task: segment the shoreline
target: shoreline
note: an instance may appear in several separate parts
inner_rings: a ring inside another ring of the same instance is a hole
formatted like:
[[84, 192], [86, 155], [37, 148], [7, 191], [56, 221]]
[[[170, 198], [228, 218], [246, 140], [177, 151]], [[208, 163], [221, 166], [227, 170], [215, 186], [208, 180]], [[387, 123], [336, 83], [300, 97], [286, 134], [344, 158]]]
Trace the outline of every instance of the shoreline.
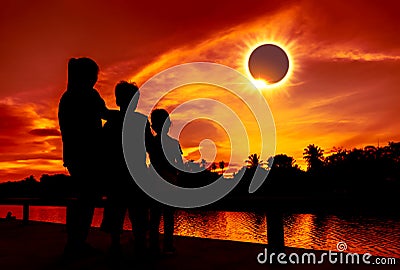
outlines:
[[[47, 222], [32, 221], [27, 225], [23, 225], [21, 220], [7, 221], [0, 219], [0, 261], [1, 269], [80, 269], [84, 268], [97, 269], [110, 269], [107, 265], [107, 251], [109, 243], [109, 236], [98, 229], [92, 227], [88, 240], [89, 243], [103, 252], [102, 256], [74, 262], [70, 265], [59, 264], [66, 238], [65, 225]], [[253, 243], [182, 236], [175, 236], [175, 242], [178, 253], [170, 257], [151, 260], [147, 262], [154, 269], [200, 269], [209, 268], [214, 269], [226, 267], [232, 269], [265, 269], [265, 267], [275, 267], [275, 265], [257, 263], [257, 256], [265, 250], [269, 245]], [[123, 263], [130, 265], [135, 264], [132, 254], [133, 250], [130, 232], [124, 231], [122, 236], [123, 254]], [[285, 247], [285, 253], [295, 253], [300, 256], [305, 253], [312, 253], [318, 256], [327, 251]], [[325, 260], [323, 264], [313, 266], [328, 269], [335, 267], [344, 267], [344, 264], [330, 264]], [[400, 259], [396, 258], [396, 265], [386, 265], [382, 266], [374, 265], [374, 269], [391, 269], [398, 266]], [[295, 269], [307, 269], [313, 265], [307, 264], [295, 265], [291, 264], [284, 266]], [[361, 264], [359, 265], [347, 265], [353, 269], [364, 269], [370, 265]], [[385, 257], [371, 257], [371, 260], [378, 258], [387, 258]]]

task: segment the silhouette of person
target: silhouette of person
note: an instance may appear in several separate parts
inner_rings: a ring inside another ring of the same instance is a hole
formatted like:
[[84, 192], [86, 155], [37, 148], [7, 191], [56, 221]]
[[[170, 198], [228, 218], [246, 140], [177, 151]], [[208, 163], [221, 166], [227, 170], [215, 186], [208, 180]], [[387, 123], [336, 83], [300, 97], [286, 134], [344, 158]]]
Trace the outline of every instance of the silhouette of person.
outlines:
[[[162, 178], [172, 184], [177, 184], [179, 171], [177, 168], [182, 168], [183, 164], [182, 159], [182, 151], [178, 141], [172, 138], [168, 134], [171, 123], [169, 115], [167, 111], [163, 109], [155, 109], [151, 114], [151, 127], [157, 135], [152, 138], [152, 142], [147, 144], [146, 146], [148, 150], [151, 165]], [[174, 208], [154, 202], [150, 210], [150, 246], [153, 252], [158, 253], [159, 251], [159, 228], [161, 216], [163, 214], [164, 226], [164, 253], [174, 253], [175, 249], [173, 245], [174, 217]]]
[[[105, 153], [104, 164], [106, 178], [107, 196], [107, 201], [102, 222], [101, 229], [111, 234], [111, 243], [110, 252], [114, 255], [120, 254], [120, 236], [123, 230], [123, 224], [127, 209], [131, 220], [134, 239], [135, 252], [140, 255], [145, 251], [146, 243], [146, 231], [148, 212], [147, 196], [140, 189], [133, 180], [127, 167], [123, 153], [122, 138], [123, 121], [126, 113], [133, 113], [131, 124], [139, 126], [146, 126], [145, 133], [151, 134], [150, 128], [146, 116], [134, 111], [127, 112], [131, 99], [133, 104], [133, 110], [136, 109], [140, 95], [138, 87], [133, 83], [129, 83], [125, 81], [121, 81], [116, 85], [115, 90], [116, 104], [120, 107], [120, 111], [108, 120], [103, 127], [104, 153]], [[134, 161], [141, 162], [136, 166], [146, 166], [146, 152], [144, 151], [136, 154], [142, 156]], [[137, 138], [128, 138], [143, 144], [144, 139], [142, 130], [138, 128]]]
[[66, 255], [79, 256], [94, 255], [97, 251], [86, 243], [94, 212], [95, 201], [99, 198], [101, 182], [99, 184], [100, 174], [100, 163], [102, 119], [107, 119], [111, 113], [106, 106], [104, 101], [93, 87], [97, 81], [98, 77], [99, 68], [95, 61], [89, 58], [71, 58], [68, 63], [68, 80], [67, 89], [60, 99], [58, 115], [63, 144], [63, 157], [64, 165], [68, 170], [73, 180], [76, 187], [75, 191], [77, 198], [67, 209], [67, 243], [64, 251]]
[[11, 211], [10, 210], [7, 214], [5, 219], [8, 221], [15, 220], [17, 219], [15, 218], [17, 217], [13, 216]]

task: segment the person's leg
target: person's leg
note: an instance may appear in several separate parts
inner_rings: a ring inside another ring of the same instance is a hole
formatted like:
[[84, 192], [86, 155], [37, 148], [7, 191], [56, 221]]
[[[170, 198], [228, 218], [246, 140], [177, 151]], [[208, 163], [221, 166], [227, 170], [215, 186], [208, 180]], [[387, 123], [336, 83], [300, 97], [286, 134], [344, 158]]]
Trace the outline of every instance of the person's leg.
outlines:
[[82, 246], [86, 239], [88, 232], [87, 223], [89, 223], [89, 229], [91, 224], [91, 217], [93, 216], [94, 208], [94, 203], [91, 203], [92, 198], [94, 197], [88, 189], [86, 182], [87, 180], [84, 173], [82, 169], [78, 168], [78, 165], [73, 167], [69, 167], [68, 169], [75, 187], [75, 193], [76, 197], [70, 204], [67, 208], [66, 225], [67, 229], [68, 241], [68, 245], [75, 247], [76, 246]]
[[146, 248], [146, 230], [148, 223], [148, 209], [140, 204], [140, 202], [139, 202], [134, 205], [131, 205], [128, 210], [132, 226], [132, 230], [134, 238], [134, 242], [135, 250], [136, 253], [140, 254], [144, 253], [144, 252]]
[[159, 252], [159, 228], [161, 216], [161, 207], [158, 205], [153, 205], [150, 209], [150, 219], [149, 223], [150, 237], [150, 249], [155, 252]]
[[82, 192], [77, 198], [67, 209], [67, 243], [64, 250], [65, 255], [72, 258], [84, 256], [90, 256], [99, 254], [99, 251], [93, 248], [85, 242], [86, 241], [90, 228], [94, 212], [94, 199], [95, 195], [90, 193]]
[[68, 167], [69, 172], [71, 176], [71, 184], [74, 188], [74, 195], [76, 198], [70, 201], [67, 206], [66, 211], [66, 222], [67, 238], [67, 242], [66, 248], [67, 250], [70, 246], [72, 249], [79, 244], [78, 230], [79, 226], [78, 222], [79, 220], [79, 206], [78, 199], [80, 192], [78, 183], [79, 184], [81, 180], [79, 176], [79, 171], [73, 167]]
[[109, 197], [110, 201], [107, 209], [105, 209], [104, 213], [103, 220], [106, 226], [107, 231], [106, 232], [110, 233], [111, 239], [111, 248], [109, 249], [116, 251], [120, 250], [120, 244], [121, 235], [123, 231], [123, 226], [125, 218], [127, 207], [124, 202], [117, 198], [117, 196]]
[[169, 252], [173, 252], [174, 250], [173, 242], [174, 222], [174, 208], [168, 206], [164, 206], [166, 207], [163, 207], [164, 230], [164, 251]]
[[90, 191], [86, 191], [82, 192], [81, 196], [78, 201], [78, 206], [80, 209], [79, 214], [80, 220], [79, 225], [79, 230], [80, 230], [79, 234], [81, 238], [82, 243], [86, 242], [89, 233], [93, 218], [95, 207], [95, 203], [97, 199], [98, 201], [98, 196], [96, 192]]
[[66, 220], [67, 240], [67, 246], [78, 246], [80, 237], [78, 237], [79, 226], [78, 222], [79, 218], [79, 205], [76, 200], [72, 201], [71, 201], [67, 207], [66, 212]]
[[96, 201], [99, 197], [96, 187], [91, 184], [96, 177], [86, 169], [76, 166], [68, 167], [75, 189], [76, 199], [70, 203], [69, 207], [67, 207], [67, 240], [66, 253], [91, 253], [91, 248], [85, 243], [89, 232], [94, 212], [95, 204]]

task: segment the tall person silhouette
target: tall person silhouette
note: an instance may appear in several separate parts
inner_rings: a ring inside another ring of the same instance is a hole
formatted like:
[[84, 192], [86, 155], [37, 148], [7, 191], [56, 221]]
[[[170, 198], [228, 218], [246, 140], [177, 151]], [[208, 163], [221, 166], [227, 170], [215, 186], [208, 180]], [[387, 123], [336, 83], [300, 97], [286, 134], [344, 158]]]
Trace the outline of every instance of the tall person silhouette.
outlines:
[[[150, 126], [145, 115], [135, 112], [139, 99], [139, 90], [136, 84], [122, 81], [116, 85], [115, 89], [116, 105], [120, 107], [120, 111], [117, 111], [105, 124], [103, 130], [103, 141], [105, 157], [103, 166], [106, 178], [107, 201], [102, 222], [101, 229], [111, 234], [111, 246], [110, 251], [112, 255], [119, 255], [120, 251], [120, 235], [122, 232], [125, 215], [127, 210], [131, 221], [134, 238], [135, 253], [139, 255], [143, 254], [145, 250], [146, 240], [146, 229], [148, 213], [148, 201], [147, 196], [136, 184], [132, 178], [126, 164], [123, 151], [122, 140], [122, 133], [124, 118], [126, 113], [133, 114], [130, 118], [133, 121], [129, 123], [137, 127], [137, 133], [128, 140], [135, 140], [134, 144], [143, 144], [146, 135], [151, 136]], [[142, 153], [135, 153], [139, 157], [134, 161], [140, 163], [134, 165], [139, 166], [146, 167], [146, 152], [142, 150]], [[129, 103], [132, 102], [132, 111], [128, 111]], [[146, 127], [145, 132], [138, 127]], [[139, 151], [140, 147], [135, 147], [135, 151]]]
[[[154, 109], [151, 114], [151, 126], [157, 135], [146, 145], [148, 151], [151, 164], [159, 176], [170, 183], [177, 185], [178, 180], [179, 168], [183, 168], [182, 151], [178, 141], [170, 137], [168, 134], [171, 124], [171, 120], [167, 111], [163, 109]], [[150, 245], [153, 252], [159, 253], [159, 228], [161, 215], [163, 215], [164, 225], [164, 253], [169, 254], [174, 253], [175, 249], [173, 245], [174, 219], [174, 208], [169, 206], [154, 202], [150, 211]]]
[[59, 105], [58, 115], [63, 144], [63, 157], [64, 165], [68, 170], [76, 186], [76, 194], [77, 198], [67, 209], [67, 243], [64, 251], [66, 255], [77, 256], [83, 256], [92, 255], [96, 250], [86, 243], [94, 212], [95, 201], [99, 198], [100, 176], [100, 164], [102, 119], [107, 119], [110, 113], [98, 92], [93, 88], [98, 79], [99, 68], [95, 61], [89, 58], [71, 58], [68, 63], [68, 82], [67, 89], [62, 96]]

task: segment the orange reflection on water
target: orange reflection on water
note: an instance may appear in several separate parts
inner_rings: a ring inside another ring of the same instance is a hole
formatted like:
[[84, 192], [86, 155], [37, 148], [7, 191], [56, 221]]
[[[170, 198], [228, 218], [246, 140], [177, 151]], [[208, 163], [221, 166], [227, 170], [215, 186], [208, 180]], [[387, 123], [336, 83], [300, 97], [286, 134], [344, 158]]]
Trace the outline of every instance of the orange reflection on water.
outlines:
[[284, 221], [285, 227], [284, 226], [285, 244], [287, 246], [298, 246], [298, 243], [304, 243], [311, 246], [313, 241], [310, 231], [312, 233], [314, 225], [313, 220], [313, 215], [291, 215], [287, 217], [286, 216]]
[[179, 211], [175, 226], [175, 234], [180, 235], [196, 237], [204, 237], [216, 239], [250, 242], [266, 243], [266, 220], [264, 215], [258, 215], [253, 213], [237, 212], [214, 212], [216, 211], [206, 212], [195, 211], [187, 212]]
[[[329, 250], [336, 251], [336, 244], [344, 241], [347, 245], [347, 252], [362, 254], [367, 253], [378, 256], [400, 257], [400, 217], [387, 217], [343, 215], [329, 215], [320, 213], [318, 214], [294, 214], [284, 216], [285, 245], [291, 247], [321, 250]], [[259, 243], [267, 243], [266, 219], [264, 214], [260, 213], [201, 211], [192, 210], [188, 211], [177, 211], [175, 215], [175, 235]], [[31, 206], [30, 211], [30, 219], [50, 222], [65, 223], [65, 207], [51, 207]], [[22, 219], [22, 206], [2, 205], [0, 209], [0, 217], [5, 217], [9, 210], [19, 219]], [[96, 209], [93, 220], [92, 226], [99, 226], [102, 219], [103, 209]], [[131, 225], [127, 217], [123, 228], [130, 231]], [[159, 229], [162, 233], [162, 225]]]

